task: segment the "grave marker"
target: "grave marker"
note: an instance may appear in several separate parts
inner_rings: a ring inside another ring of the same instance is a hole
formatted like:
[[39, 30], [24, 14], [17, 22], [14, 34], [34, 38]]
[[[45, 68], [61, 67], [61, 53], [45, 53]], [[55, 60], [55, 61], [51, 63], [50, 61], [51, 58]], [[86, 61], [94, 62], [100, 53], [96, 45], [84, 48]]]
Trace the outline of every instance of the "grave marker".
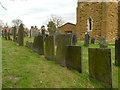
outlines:
[[70, 68], [74, 69], [80, 72], [81, 74], [82, 72], [82, 47], [80, 46], [66, 46], [65, 58], [66, 64], [67, 67]]
[[115, 63], [116, 65], [120, 65], [120, 38], [117, 38], [115, 42]]
[[54, 60], [55, 58], [55, 37], [53, 36], [49, 36], [45, 38], [45, 57], [49, 60]]
[[111, 87], [113, 86], [113, 82], [112, 69], [112, 49], [98, 48], [89, 48], [88, 52], [89, 54], [89, 71], [90, 77], [95, 79], [101, 82], [107, 86]]
[[40, 35], [39, 35], [35, 37], [34, 40], [33, 47], [33, 51], [36, 52], [41, 55], [44, 55], [44, 37]]
[[68, 35], [59, 35], [57, 38], [57, 42], [60, 42], [58, 43], [57, 44], [56, 57], [56, 63], [59, 64], [64, 67], [66, 66], [65, 63], [65, 46], [70, 45], [72, 45], [72, 35], [70, 34]]

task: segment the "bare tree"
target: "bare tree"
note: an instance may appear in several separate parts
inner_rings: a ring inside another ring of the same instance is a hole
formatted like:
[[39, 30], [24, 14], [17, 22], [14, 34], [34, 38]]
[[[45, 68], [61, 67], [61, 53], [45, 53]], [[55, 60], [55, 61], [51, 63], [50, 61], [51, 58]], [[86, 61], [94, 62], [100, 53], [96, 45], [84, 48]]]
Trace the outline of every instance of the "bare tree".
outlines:
[[7, 10], [1, 3], [0, 1], [0, 3], [1, 7], [6, 10]]
[[23, 23], [22, 20], [18, 19], [14, 19], [12, 22], [13, 26], [19, 27], [21, 23], [22, 24]]
[[47, 24], [52, 21], [54, 24], [55, 22], [56, 28], [57, 28], [63, 25], [65, 21], [63, 19], [61, 16], [55, 15], [52, 14], [50, 18], [48, 19]]

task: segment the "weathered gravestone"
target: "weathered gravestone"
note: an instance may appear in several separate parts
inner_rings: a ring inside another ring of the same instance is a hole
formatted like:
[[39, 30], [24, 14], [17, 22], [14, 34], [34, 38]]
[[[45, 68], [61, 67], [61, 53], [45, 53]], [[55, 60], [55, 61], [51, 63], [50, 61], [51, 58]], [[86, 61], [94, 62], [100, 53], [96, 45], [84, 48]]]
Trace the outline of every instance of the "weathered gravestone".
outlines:
[[32, 49], [32, 47], [33, 43], [28, 41], [26, 43], [26, 47], [29, 47], [27, 48]]
[[65, 63], [65, 46], [70, 45], [72, 45], [72, 35], [71, 34], [69, 35], [59, 35], [57, 39], [57, 43], [58, 42], [56, 46], [57, 46], [56, 53], [56, 63], [59, 64], [64, 67], [66, 66]]
[[24, 42], [24, 28], [22, 23], [19, 27], [18, 36], [18, 40], [19, 46], [23, 46]]
[[84, 46], [89, 46], [89, 42], [90, 38], [89, 34], [86, 33], [85, 36]]
[[100, 39], [99, 45], [100, 44], [104, 44], [106, 41], [106, 39], [103, 35]]
[[91, 40], [91, 44], [94, 44], [95, 42], [95, 38], [92, 38]]
[[105, 85], [109, 87], [112, 87], [113, 86], [113, 82], [112, 69], [112, 49], [98, 48], [89, 48], [89, 52], [88, 50], [89, 54], [89, 71], [90, 77], [95, 79], [101, 82]]
[[108, 48], [108, 45], [104, 45], [105, 41], [106, 43], [106, 39], [103, 35], [100, 39], [99, 46], [100, 44], [100, 48]]
[[8, 32], [8, 40], [11, 40], [10, 36], [10, 32]]
[[66, 46], [65, 57], [66, 66], [69, 68], [75, 69], [76, 70], [80, 72], [81, 74], [82, 72], [82, 47], [80, 46]]
[[5, 28], [5, 38], [7, 41], [7, 30]]
[[78, 38], [77, 40], [77, 35], [78, 34], [74, 33], [72, 35], [72, 45], [76, 45]]
[[116, 65], [120, 65], [120, 38], [117, 38], [115, 42], [115, 63]]
[[35, 37], [34, 40], [33, 47], [33, 51], [36, 52], [41, 55], [44, 55], [44, 37], [40, 35], [39, 35]]
[[4, 39], [4, 33], [2, 29], [2, 36]]
[[13, 27], [13, 40], [15, 43], [16, 39], [16, 27]]
[[61, 35], [61, 32], [57, 30], [54, 34], [55, 38], [55, 45], [57, 45], [57, 41], [59, 44], [58, 39], [59, 35]]
[[54, 60], [55, 58], [55, 37], [53, 36], [49, 36], [45, 38], [45, 57], [49, 60]]

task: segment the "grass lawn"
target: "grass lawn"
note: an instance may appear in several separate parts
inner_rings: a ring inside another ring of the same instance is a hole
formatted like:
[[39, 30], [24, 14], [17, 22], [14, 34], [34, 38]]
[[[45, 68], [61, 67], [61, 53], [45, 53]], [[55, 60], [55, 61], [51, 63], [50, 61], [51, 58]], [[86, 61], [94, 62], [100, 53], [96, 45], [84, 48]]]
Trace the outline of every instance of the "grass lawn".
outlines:
[[[3, 39], [2, 40], [2, 76], [3, 80], [2, 87], [5, 88], [105, 88], [105, 86], [99, 82], [91, 78], [89, 80], [89, 76], [88, 57], [88, 48], [83, 46], [83, 41], [78, 41], [77, 45], [82, 46], [83, 48], [83, 73], [81, 74], [78, 72], [74, 70], [69, 70], [66, 68], [64, 68], [57, 64], [53, 61], [48, 61], [43, 57], [45, 56], [41, 56], [29, 49], [24, 46], [21, 47], [17, 45], [14, 42]], [[115, 66], [115, 49], [114, 45], [109, 45], [109, 48], [112, 48], [113, 67], [113, 87], [116, 88], [118, 87], [118, 67]], [[95, 45], [90, 44], [90, 47], [94, 47], [95, 48], [99, 47], [98, 43], [94, 44]], [[33, 41], [33, 38], [25, 38], [24, 43], [24, 45], [27, 40], [32, 41]]]

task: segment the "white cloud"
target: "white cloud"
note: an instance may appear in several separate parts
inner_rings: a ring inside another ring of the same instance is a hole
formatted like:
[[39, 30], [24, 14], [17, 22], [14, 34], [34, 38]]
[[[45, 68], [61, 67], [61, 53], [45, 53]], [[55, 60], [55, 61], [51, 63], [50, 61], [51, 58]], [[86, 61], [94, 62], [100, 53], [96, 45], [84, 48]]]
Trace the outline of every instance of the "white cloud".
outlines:
[[61, 16], [68, 22], [76, 23], [76, 14], [77, 0], [0, 0], [1, 3], [2, 1], [2, 5], [8, 9], [6, 10], [4, 10], [1, 6], [0, 9], [0, 20], [3, 20], [4, 22], [8, 22], [10, 26], [11, 21], [14, 19], [18, 18], [22, 20], [25, 25], [29, 28], [33, 25], [33, 26], [37, 25], [39, 29], [40, 28], [51, 14], [55, 14]]

